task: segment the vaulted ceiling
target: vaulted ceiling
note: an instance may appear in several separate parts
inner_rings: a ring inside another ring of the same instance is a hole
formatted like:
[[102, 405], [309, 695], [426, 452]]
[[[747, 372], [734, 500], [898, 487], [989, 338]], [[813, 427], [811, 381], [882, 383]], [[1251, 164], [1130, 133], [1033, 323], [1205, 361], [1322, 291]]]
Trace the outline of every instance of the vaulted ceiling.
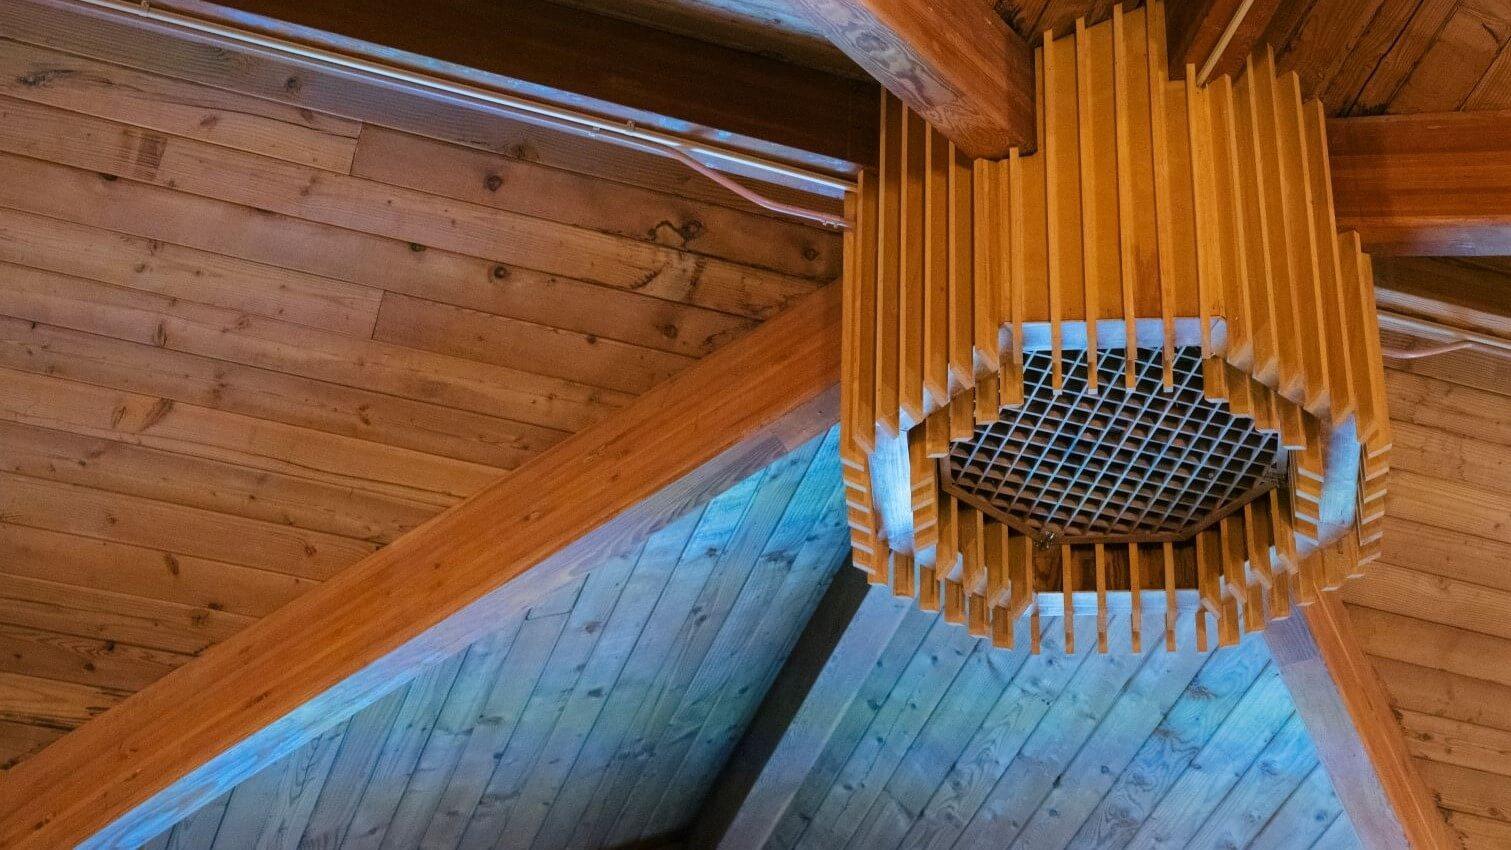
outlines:
[[[262, 53], [227, 50], [73, 9], [66, 0], [18, 0], [0, 10], [0, 760], [12, 766], [585, 429], [616, 419], [639, 397], [823, 288], [841, 271], [840, 235], [759, 208], [665, 158], [502, 116], [477, 104]], [[847, 591], [838, 464], [832, 432], [784, 453], [706, 502], [662, 518], [654, 533], [499, 620], [487, 638], [441, 655], [423, 673], [223, 793], [152, 840], [152, 847], [572, 847], [701, 840], [711, 834], [746, 753], [784, 710], [784, 682], [823, 664], [804, 650]], [[1353, 846], [1358, 840], [1262, 639], [1215, 652], [1090, 654], [998, 650], [929, 614], [897, 607], [871, 661], [772, 821], [771, 846]], [[1511, 366], [1485, 354], [1459, 352], [1392, 365], [1387, 379], [1397, 440], [1384, 559], [1347, 591], [1348, 616], [1389, 696], [1411, 759], [1467, 848], [1511, 844], [1511, 629]], [[1263, 38], [1336, 116], [1511, 108], [1511, 11], [1489, 0], [1254, 0], [1273, 14]], [[570, 6], [846, 77], [833, 91], [866, 91], [865, 74], [784, 3], [676, 0], [570, 0]], [[1379, 258], [1381, 306], [1511, 336], [1511, 267], [1505, 259]], [[1108, 14], [1110, 3], [1053, 0], [996, 7], [1025, 35]], [[777, 186], [770, 192], [833, 211], [836, 200]], [[792, 131], [782, 145], [832, 132]]]

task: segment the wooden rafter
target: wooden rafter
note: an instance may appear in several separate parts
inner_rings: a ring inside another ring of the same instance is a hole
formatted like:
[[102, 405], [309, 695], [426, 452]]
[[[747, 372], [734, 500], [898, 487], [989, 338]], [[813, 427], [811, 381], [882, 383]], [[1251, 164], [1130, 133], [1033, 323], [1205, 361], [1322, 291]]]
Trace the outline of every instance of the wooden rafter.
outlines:
[[1032, 147], [1035, 137], [1032, 52], [1025, 41], [985, 2], [966, 0], [797, 0], [797, 4], [820, 27], [829, 39], [907, 105], [973, 157], [1004, 157], [1013, 146]]
[[1276, 663], [1353, 826], [1365, 847], [1429, 850], [1456, 848], [1458, 843], [1412, 761], [1382, 685], [1353, 630], [1343, 603], [1324, 593], [1312, 606], [1298, 608], [1299, 614], [1271, 624], [1264, 634]]
[[355, 565], [69, 735], [0, 780], [0, 847], [133, 847], [415, 674], [428, 662], [447, 657], [489, 632], [504, 615], [581, 576], [607, 557], [831, 426], [838, 414], [839, 288], [830, 286], [652, 390], [611, 419], [568, 439], [502, 481]]
[[1511, 254], [1511, 168], [1511, 111], [1468, 113], [1464, 112], [1334, 119], [1328, 125], [1331, 171], [1340, 228], [1359, 230], [1366, 249], [1374, 253], [1416, 256], [1499, 256]]

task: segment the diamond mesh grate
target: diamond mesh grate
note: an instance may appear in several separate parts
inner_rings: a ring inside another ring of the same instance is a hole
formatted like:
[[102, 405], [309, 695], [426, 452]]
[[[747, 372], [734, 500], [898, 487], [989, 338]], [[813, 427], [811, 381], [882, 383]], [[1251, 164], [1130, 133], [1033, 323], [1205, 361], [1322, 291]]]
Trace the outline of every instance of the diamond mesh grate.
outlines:
[[1073, 542], [1077, 538], [1177, 538], [1195, 531], [1214, 515], [1273, 486], [1282, 463], [1277, 435], [1255, 431], [1251, 419], [1234, 417], [1225, 404], [1204, 398], [1199, 347], [1180, 347], [1174, 365], [1174, 392], [1163, 391], [1160, 350], [1139, 350], [1136, 386], [1130, 390], [1125, 384], [1123, 351], [1111, 349], [1098, 352], [1099, 393], [1087, 393], [1085, 351], [1064, 352], [1063, 390], [1056, 394], [1051, 387], [1049, 351], [1025, 355], [1025, 396], [1020, 409], [1004, 411], [1003, 420], [978, 427], [970, 439], [953, 442], [943, 469], [953, 489], [1036, 536]]

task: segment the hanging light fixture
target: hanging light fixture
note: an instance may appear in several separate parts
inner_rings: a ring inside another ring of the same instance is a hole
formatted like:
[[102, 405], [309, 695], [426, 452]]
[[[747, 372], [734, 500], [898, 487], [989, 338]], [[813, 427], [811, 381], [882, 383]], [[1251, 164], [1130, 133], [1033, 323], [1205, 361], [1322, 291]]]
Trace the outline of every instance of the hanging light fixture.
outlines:
[[1126, 613], [1138, 648], [1144, 609], [1162, 608], [1165, 643], [1174, 649], [1178, 609], [1195, 608], [1197, 644], [1207, 647], [1209, 616], [1222, 645], [1340, 586], [1378, 556], [1390, 438], [1369, 262], [1354, 234], [1336, 234], [1322, 104], [1302, 99], [1296, 74], [1277, 75], [1271, 55], [1256, 55], [1237, 78], [1168, 80], [1162, 5], [1155, 3], [1056, 39], [1049, 33], [1036, 53], [1038, 144], [1034, 154], [972, 161], [893, 97], [883, 94], [880, 168], [864, 174], [846, 203], [855, 226], [846, 236], [842, 449], [855, 564], [881, 583], [1006, 646], [1025, 615], [1037, 649], [1040, 615], [1064, 615], [1067, 650], [1073, 651], [1073, 615], [1095, 612], [1104, 652], [1111, 613]]

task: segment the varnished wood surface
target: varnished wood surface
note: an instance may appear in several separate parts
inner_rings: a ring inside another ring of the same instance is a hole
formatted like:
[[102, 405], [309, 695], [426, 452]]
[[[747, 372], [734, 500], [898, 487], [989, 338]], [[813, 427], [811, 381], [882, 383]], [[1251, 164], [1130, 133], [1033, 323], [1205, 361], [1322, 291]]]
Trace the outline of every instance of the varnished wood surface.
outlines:
[[417, 674], [421, 666], [484, 636], [495, 622], [594, 570], [602, 561], [642, 542], [646, 535], [830, 426], [838, 416], [839, 292], [832, 286], [819, 291], [733, 344], [638, 398], [615, 416], [577, 433], [516, 471], [302, 596], [13, 769], [0, 783], [0, 845], [45, 847], [79, 843], [99, 847], [131, 847]]
[[1511, 658], [1511, 631], [1504, 626], [1511, 607], [1511, 536], [1506, 529], [1511, 506], [1511, 376], [1504, 361], [1473, 354], [1453, 354], [1388, 370], [1388, 384], [1397, 437], [1383, 557], [1361, 581], [1344, 591], [1350, 619], [1384, 684], [1401, 725], [1409, 754], [1468, 850], [1504, 847], [1511, 832], [1511, 789], [1505, 745], [1511, 735], [1511, 677], [1506, 676], [1506, 659]]
[[23, 757], [584, 427], [611, 416], [645, 389], [741, 334], [838, 273], [838, 239], [737, 205], [723, 206], [683, 174], [644, 169], [616, 149], [538, 137], [511, 157], [366, 124], [354, 115], [388, 118], [357, 82], [282, 74], [289, 96], [308, 84], [342, 115], [261, 96], [257, 74], [285, 69], [237, 60], [223, 79], [187, 62], [176, 77], [130, 67], [132, 39], [102, 39], [88, 27], [56, 28], [18, 3], [0, 10], [6, 33], [33, 40], [0, 40], [0, 347], [0, 653], [0, 737], [6, 762]]
[[1366, 656], [1342, 603], [1332, 596], [1324, 596], [1312, 605], [1298, 609], [1292, 617], [1266, 632], [1265, 639], [1316, 748], [1321, 765], [1334, 780], [1340, 802], [1366, 847], [1380, 848], [1452, 850], [1460, 845], [1409, 755], [1401, 729], [1377, 674]]
[[1033, 59], [1028, 43], [993, 10], [977, 0], [935, 0], [926, 4], [900, 0], [796, 0], [795, 4], [826, 37], [885, 87], [971, 156], [1000, 158], [1014, 147], [1031, 147], [1035, 142]]
[[[1030, 656], [1026, 634], [1015, 651], [998, 649], [931, 614], [914, 611], [905, 617], [780, 820], [766, 847], [1007, 847], [1020, 848], [1223, 847], [1294, 848], [1358, 845], [1264, 644], [1257, 636], [1211, 653], [1167, 653], [1157, 641], [1131, 653], [1127, 619], [1113, 618], [1110, 655], [1095, 652], [1095, 617], [1077, 621], [1079, 653], [1063, 653], [1059, 623], [1044, 627], [1044, 652]], [[1178, 625], [1188, 648], [1193, 623], [1185, 616]], [[1320, 843], [1330, 830], [1339, 844]]]
[[846, 542], [833, 431], [722, 494], [702, 509], [678, 518], [636, 548], [498, 625], [497, 631], [248, 779], [146, 846], [226, 850], [260, 847], [487, 847], [536, 848], [599, 847], [676, 834], [687, 824], [844, 557]]
[[1451, 112], [1335, 119], [1328, 122], [1329, 154], [1340, 227], [1358, 230], [1367, 250], [1376, 254], [1498, 256], [1511, 255], [1511, 168], [1511, 109], [1480, 112]]
[[[413, 62], [513, 91], [664, 129], [709, 135], [747, 149], [784, 149], [789, 155], [825, 157], [831, 166], [863, 160], [874, 140], [863, 133], [869, 124], [863, 110], [872, 90], [871, 83], [803, 68], [751, 52], [733, 49], [561, 5], [520, 0], [430, 0], [379, 9], [321, 0], [227, 0], [168, 0], [162, 6], [219, 21], [406, 64]], [[709, 87], [709, 79], [720, 79], [724, 85]]]

